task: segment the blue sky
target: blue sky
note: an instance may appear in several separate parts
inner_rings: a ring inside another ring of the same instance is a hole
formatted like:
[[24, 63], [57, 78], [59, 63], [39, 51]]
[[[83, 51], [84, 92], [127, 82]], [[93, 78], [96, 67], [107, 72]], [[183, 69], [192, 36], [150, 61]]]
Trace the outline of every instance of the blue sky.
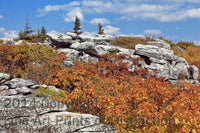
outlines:
[[116, 35], [136, 35], [138, 34], [153, 35], [157, 37], [161, 36], [174, 42], [183, 41], [193, 41], [197, 44], [200, 44], [200, 0], [0, 0], [0, 38], [7, 36], [8, 37], [17, 37], [18, 32], [24, 29], [27, 16], [29, 19], [29, 25], [36, 31], [43, 26], [46, 28], [47, 32], [53, 32], [63, 33], [66, 31], [73, 31], [74, 22], [74, 18], [76, 15], [80, 18], [84, 34], [95, 34], [97, 31], [97, 24], [100, 22], [103, 26], [107, 34]]

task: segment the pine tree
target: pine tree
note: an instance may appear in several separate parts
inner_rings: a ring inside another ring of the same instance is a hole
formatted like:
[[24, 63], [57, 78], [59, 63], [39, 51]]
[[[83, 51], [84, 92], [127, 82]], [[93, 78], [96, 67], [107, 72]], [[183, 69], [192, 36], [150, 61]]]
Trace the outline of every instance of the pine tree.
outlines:
[[38, 29], [37, 34], [38, 37], [42, 36], [41, 35], [40, 29]]
[[25, 30], [25, 35], [29, 36], [30, 34], [31, 33], [35, 31], [30, 29], [32, 28], [30, 27], [29, 26], [29, 21], [28, 23], [29, 19], [27, 17]]
[[74, 24], [74, 33], [76, 33], [78, 35], [82, 33], [83, 32], [79, 30], [81, 30], [81, 26], [80, 19], [76, 16]]
[[46, 36], [46, 28], [45, 30], [44, 26], [42, 26], [41, 34], [45, 36]]
[[46, 38], [46, 30], [43, 25], [42, 28], [41, 32], [42, 38], [43, 42]]
[[18, 35], [20, 40], [25, 39], [25, 35], [23, 31], [21, 29]]
[[102, 29], [102, 26], [99, 22], [98, 27], [98, 34], [103, 35], [104, 33], [104, 29]]

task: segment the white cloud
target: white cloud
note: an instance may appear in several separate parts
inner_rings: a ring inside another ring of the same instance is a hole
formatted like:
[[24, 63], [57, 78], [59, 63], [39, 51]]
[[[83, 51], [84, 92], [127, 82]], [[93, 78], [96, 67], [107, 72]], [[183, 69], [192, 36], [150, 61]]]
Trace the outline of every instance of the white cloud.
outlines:
[[64, 16], [64, 21], [67, 22], [74, 22], [75, 20], [76, 15], [82, 22], [84, 20], [84, 16], [83, 16], [81, 8], [77, 7], [71, 10], [71, 11], [66, 14], [66, 16]]
[[0, 19], [3, 19], [3, 17], [4, 16], [0, 15]]
[[196, 40], [195, 39], [194, 44], [200, 46], [200, 40]]
[[18, 37], [18, 33], [14, 30], [8, 30], [10, 31], [6, 31], [3, 33], [5, 37], [17, 38]]
[[5, 28], [1, 27], [0, 28], [0, 33], [4, 32], [5, 30]]
[[121, 33], [120, 32], [120, 28], [114, 27], [113, 27], [110, 25], [106, 26], [104, 29], [104, 33], [110, 35], [120, 35]]
[[7, 30], [9, 31], [5, 30], [5, 28], [4, 27], [0, 27], [0, 36], [5, 37], [17, 38], [18, 37], [18, 33], [14, 30]]
[[86, 32], [88, 31], [84, 32], [83, 31], [82, 35], [92, 36], [96, 35], [96, 32]]
[[90, 24], [96, 25], [100, 23], [103, 25], [106, 24], [110, 24], [110, 21], [104, 18], [95, 18], [89, 22], [92, 23]]
[[60, 33], [54, 30], [51, 31], [46, 34], [63, 34], [61, 33]]
[[143, 34], [150, 36], [155, 36], [162, 35], [162, 32], [160, 30], [156, 30], [152, 29], [150, 30], [145, 30]]
[[[68, 12], [65, 17], [65, 22], [70, 22], [74, 21], [74, 16], [77, 15], [83, 20], [83, 13], [88, 13], [92, 14], [99, 13], [109, 13], [118, 14], [120, 19], [132, 21], [130, 20], [135, 19], [149, 19], [158, 21], [163, 22], [167, 22], [180, 21], [188, 19], [196, 19], [200, 20], [200, 9], [198, 5], [199, 2], [200, 4], [200, 0], [164, 0], [160, 1], [150, 0], [84, 0], [79, 2], [77, 1], [72, 2], [68, 4], [60, 5], [48, 5], [46, 6], [42, 9], [38, 9], [38, 13], [37, 16], [43, 16], [52, 11], [58, 11], [63, 10]], [[110, 24], [107, 21], [106, 24]], [[94, 22], [92, 23], [96, 23], [98, 22]]]
[[70, 10], [71, 8], [72, 7], [81, 5], [80, 4], [80, 3], [76, 1], [70, 3], [69, 4], [61, 5], [49, 5], [45, 6], [42, 10], [40, 7], [37, 11], [39, 13], [35, 16], [39, 17], [44, 16], [48, 13], [52, 11], [66, 10]]

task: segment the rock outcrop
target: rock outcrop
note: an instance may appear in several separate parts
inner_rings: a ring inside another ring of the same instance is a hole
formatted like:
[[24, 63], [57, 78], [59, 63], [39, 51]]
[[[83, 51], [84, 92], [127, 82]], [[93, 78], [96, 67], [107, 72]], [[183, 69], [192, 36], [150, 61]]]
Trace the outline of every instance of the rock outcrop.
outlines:
[[[189, 66], [185, 59], [177, 57], [173, 52], [170, 45], [164, 41], [160, 39], [152, 39], [146, 43], [149, 45], [139, 44], [135, 46], [135, 50], [123, 48], [118, 46], [114, 46], [110, 43], [113, 39], [123, 37], [121, 36], [116, 37], [108, 35], [98, 35], [94, 36], [84, 35], [78, 35], [74, 33], [70, 32], [66, 32], [65, 34], [53, 33], [48, 33], [46, 42], [42, 45], [53, 47], [51, 46], [56, 46], [57, 50], [66, 54], [66, 59], [64, 63], [66, 67], [70, 67], [74, 66], [73, 61], [77, 60], [81, 61], [85, 63], [90, 62], [96, 63], [101, 55], [108, 53], [127, 54], [135, 58], [136, 58], [136, 55], [146, 60], [145, 62], [141, 62], [142, 68], [147, 68], [151, 74], [155, 74], [153, 70], [157, 70], [158, 72], [156, 76], [159, 77], [163, 77], [172, 83], [177, 82], [180, 80], [189, 81], [193, 82], [195, 84], [199, 84], [197, 80], [198, 76], [198, 68], [194, 66]], [[144, 35], [137, 35], [133, 37], [137, 37], [141, 39], [148, 40]], [[137, 66], [131, 66], [133, 67], [128, 70], [133, 71], [136, 69], [141, 69]], [[123, 60], [128, 61], [129, 67], [132, 62], [128, 59]], [[11, 40], [12, 43], [12, 39]]]
[[60, 133], [64, 133], [68, 132], [72, 133], [77, 133], [81, 132], [83, 133], [92, 132], [113, 133], [117, 133], [117, 129], [113, 127], [102, 124], [100, 118], [97, 116], [86, 114], [67, 112], [67, 105], [61, 103], [47, 98], [48, 97], [38, 97], [34, 92], [40, 87], [49, 88], [54, 91], [59, 91], [59, 89], [53, 86], [41, 85], [36, 84], [33, 80], [27, 80], [19, 78], [10, 79], [10, 75], [2, 73], [0, 73], [0, 82], [1, 80], [0, 87], [0, 132], [3, 133]]
[[[103, 35], [90, 36], [82, 35], [77, 36], [74, 34], [67, 32], [66, 31], [66, 35], [73, 37], [71, 38], [77, 37], [78, 39], [74, 41], [70, 42], [69, 41], [66, 45], [70, 43], [69, 48], [65, 48], [59, 49], [58, 50], [65, 53], [67, 58], [64, 62], [67, 67], [69, 67], [73, 66], [73, 61], [78, 60], [79, 60], [86, 63], [86, 62], [90, 62], [90, 61], [95, 63], [98, 62], [98, 57], [106, 53], [111, 53], [113, 52], [117, 54], [127, 54], [135, 58], [136, 58], [136, 55], [141, 58], [145, 59], [145, 62], [141, 62], [142, 68], [146, 68], [148, 69], [150, 73], [154, 75], [154, 70], [157, 70], [157, 77], [164, 77], [164, 78], [172, 83], [177, 82], [180, 80], [189, 81], [193, 82], [195, 84], [199, 84], [197, 80], [198, 76], [198, 68], [194, 66], [189, 66], [185, 59], [176, 56], [171, 49], [170, 44], [169, 44], [162, 40], [158, 39], [151, 39], [154, 41], [151, 41], [147, 42], [148, 45], [139, 44], [135, 46], [135, 50], [123, 48], [116, 46], [110, 45], [110, 43], [115, 37]], [[131, 66], [133, 67], [128, 69], [131, 71], [135, 71], [133, 70], [138, 69], [140, 68], [137, 66]], [[146, 37], [142, 35], [141, 34], [133, 37], [137, 37], [146, 40]], [[128, 62], [129, 66], [133, 63], [128, 59], [125, 59], [124, 62]]]

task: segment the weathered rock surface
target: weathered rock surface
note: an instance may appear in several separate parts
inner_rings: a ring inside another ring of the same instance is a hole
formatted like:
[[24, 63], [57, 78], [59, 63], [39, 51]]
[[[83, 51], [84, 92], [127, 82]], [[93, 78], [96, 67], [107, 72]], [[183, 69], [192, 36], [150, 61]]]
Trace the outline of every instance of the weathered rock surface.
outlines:
[[160, 47], [161, 48], [169, 49], [170, 51], [171, 47], [170, 44], [169, 44], [164, 41], [160, 39], [156, 39], [155, 41], [149, 41], [148, 44]]
[[13, 38], [9, 37], [4, 37], [6, 38], [1, 38], [1, 40], [3, 40], [2, 44], [15, 44], [15, 40], [14, 42]]
[[52, 33], [47, 33], [47, 37], [50, 38], [50, 39], [54, 45], [63, 46], [63, 47], [66, 46], [66, 47], [70, 45], [72, 41], [72, 38], [70, 36], [62, 34]]
[[94, 116], [89, 114], [83, 114], [77, 113], [67, 112], [67, 105], [61, 103], [47, 98], [48, 97], [37, 97], [34, 93], [39, 87], [48, 88], [53, 91], [59, 92], [59, 89], [54, 86], [40, 85], [34, 83], [34, 81], [17, 78], [9, 80], [9, 75], [1, 73], [0, 78], [4, 79], [6, 76], [8, 81], [4, 83], [0, 84], [0, 132], [3, 133], [62, 133], [72, 133], [72, 132], [76, 133], [80, 132], [85, 133], [92, 132], [113, 133], [117, 133], [117, 129], [107, 125], [103, 124], [98, 116]]

